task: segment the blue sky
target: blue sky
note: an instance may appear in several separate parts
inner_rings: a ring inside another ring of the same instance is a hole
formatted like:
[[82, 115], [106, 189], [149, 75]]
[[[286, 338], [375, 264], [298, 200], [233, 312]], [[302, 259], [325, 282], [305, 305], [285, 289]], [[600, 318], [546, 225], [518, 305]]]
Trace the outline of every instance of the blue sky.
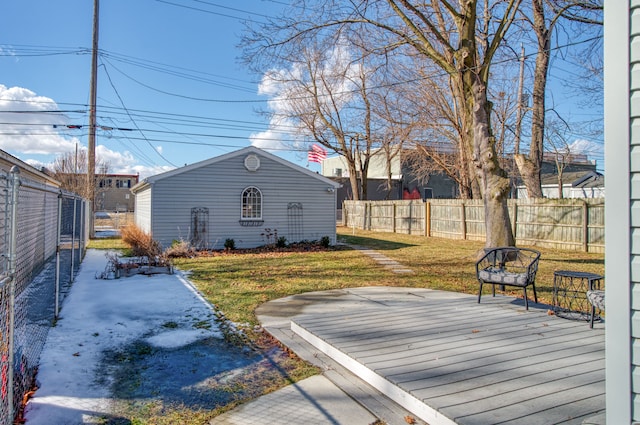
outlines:
[[[109, 162], [111, 172], [138, 173], [143, 177], [168, 169], [222, 154], [251, 144], [250, 137], [268, 129], [268, 121], [255, 111], [266, 106], [267, 97], [258, 95], [259, 76], [250, 74], [237, 60], [241, 53], [238, 47], [244, 19], [260, 21], [277, 13], [283, 7], [280, 1], [252, 0], [237, 3], [175, 0], [103, 0], [100, 4], [100, 27], [99, 46], [97, 155]], [[93, 5], [91, 0], [22, 0], [0, 3], [0, 15], [4, 17], [0, 32], [0, 111], [23, 111], [37, 109], [38, 113], [1, 113], [0, 148], [36, 166], [49, 163], [60, 152], [74, 152], [76, 143], [86, 147], [87, 140]], [[307, 167], [306, 152], [276, 150], [276, 154]], [[64, 114], [49, 114], [52, 106], [52, 100]], [[264, 147], [273, 146], [269, 140], [257, 142]], [[66, 125], [82, 125], [81, 129], [68, 129]], [[310, 169], [319, 170], [319, 164], [311, 163]], [[287, 140], [287, 135], [275, 136]]]
[[[97, 155], [109, 163], [111, 172], [138, 173], [143, 177], [235, 150], [253, 143], [260, 147], [279, 148], [274, 153], [314, 171], [320, 171], [319, 163], [307, 163], [305, 151], [289, 150], [280, 142], [292, 139], [292, 135], [270, 132], [268, 120], [256, 112], [267, 107], [268, 96], [258, 95], [260, 76], [251, 74], [239, 62], [239, 42], [244, 20], [261, 21], [268, 16], [277, 16], [287, 0], [245, 0], [241, 2], [214, 0], [103, 0], [100, 5], [100, 51], [98, 83]], [[0, 148], [36, 166], [49, 165], [56, 156], [87, 144], [93, 0], [19, 0], [0, 3], [0, 90]], [[601, 109], [587, 110], [576, 106], [576, 98], [563, 92], [563, 82], [575, 77], [571, 60], [554, 59], [556, 67], [551, 69], [553, 106], [569, 115], [590, 117], [601, 113]], [[575, 139], [572, 143], [579, 145], [603, 168], [602, 141]], [[53, 108], [65, 112], [51, 114]], [[83, 127], [69, 129], [67, 125]]]

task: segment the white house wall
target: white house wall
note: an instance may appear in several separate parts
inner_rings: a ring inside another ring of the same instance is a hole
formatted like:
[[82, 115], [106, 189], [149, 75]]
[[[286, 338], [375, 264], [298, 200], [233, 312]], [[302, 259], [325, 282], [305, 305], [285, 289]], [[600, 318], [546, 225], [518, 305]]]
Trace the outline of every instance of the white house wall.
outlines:
[[135, 194], [135, 211], [134, 215], [135, 219], [135, 223], [139, 228], [148, 233], [151, 233], [151, 201], [152, 193], [151, 186], [149, 186]]
[[[322, 161], [321, 166], [323, 175], [327, 177], [349, 177], [349, 171], [345, 157], [341, 155], [334, 157], [328, 158]], [[383, 150], [377, 150], [370, 158], [367, 177], [370, 179], [386, 179], [388, 176], [386, 157]], [[390, 166], [391, 166], [392, 178], [398, 180], [401, 176], [401, 165], [400, 163], [401, 155], [399, 154], [392, 159]], [[341, 169], [341, 176], [335, 175], [334, 170], [337, 169]]]
[[[259, 169], [253, 173], [244, 167], [245, 154], [233, 157], [201, 167], [187, 170], [155, 181], [152, 186], [153, 193], [151, 208], [153, 212], [152, 229], [153, 237], [166, 247], [176, 240], [190, 240], [192, 208], [208, 208], [208, 249], [222, 249], [227, 238], [234, 239], [236, 247], [255, 247], [269, 242], [262, 234], [268, 228], [292, 242], [292, 234], [288, 221], [288, 203], [295, 202], [302, 203], [302, 240], [318, 240], [327, 235], [334, 244], [336, 239], [335, 193], [328, 190], [329, 186], [326, 182], [305, 174], [262, 155], [258, 155], [261, 163]], [[263, 224], [245, 227], [241, 225], [241, 193], [249, 186], [256, 186], [262, 192]]]

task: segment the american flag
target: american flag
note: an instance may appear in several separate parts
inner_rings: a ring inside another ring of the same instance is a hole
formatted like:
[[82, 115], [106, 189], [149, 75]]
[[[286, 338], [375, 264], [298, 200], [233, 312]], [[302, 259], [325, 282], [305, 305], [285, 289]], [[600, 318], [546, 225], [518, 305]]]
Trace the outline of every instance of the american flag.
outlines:
[[313, 144], [308, 152], [308, 162], [315, 162], [319, 163], [327, 157], [327, 151], [323, 148], [322, 147], [315, 144]]

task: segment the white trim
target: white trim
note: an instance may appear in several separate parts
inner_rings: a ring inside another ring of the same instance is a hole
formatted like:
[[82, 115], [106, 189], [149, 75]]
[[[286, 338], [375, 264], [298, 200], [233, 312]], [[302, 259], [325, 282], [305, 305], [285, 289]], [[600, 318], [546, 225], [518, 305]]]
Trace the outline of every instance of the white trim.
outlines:
[[[263, 196], [262, 192], [258, 187], [254, 186], [248, 186], [242, 190], [241, 197], [241, 206], [240, 213], [241, 211], [240, 220], [243, 221], [248, 221], [263, 220]], [[243, 217], [244, 207], [244, 194], [250, 189], [255, 189], [260, 196], [260, 217]]]
[[607, 304], [605, 344], [606, 350], [606, 424], [630, 424], [632, 418], [631, 313], [630, 298], [631, 272], [631, 244], [630, 141], [631, 116], [630, 105], [630, 32], [629, 28], [630, 14], [629, 2], [616, 0], [605, 1], [604, 14], [604, 76], [605, 94], [604, 98], [605, 134], [605, 166], [606, 170], [605, 227], [606, 236], [605, 251], [606, 300]]
[[255, 154], [259, 157], [265, 157], [287, 167], [298, 171], [332, 186], [338, 188], [342, 185], [317, 173], [313, 172], [261, 149], [251, 146], [244, 148], [222, 155], [188, 165], [166, 172], [149, 177], [139, 184], [146, 182], [151, 184], [159, 180], [189, 171], [217, 163], [241, 155]]

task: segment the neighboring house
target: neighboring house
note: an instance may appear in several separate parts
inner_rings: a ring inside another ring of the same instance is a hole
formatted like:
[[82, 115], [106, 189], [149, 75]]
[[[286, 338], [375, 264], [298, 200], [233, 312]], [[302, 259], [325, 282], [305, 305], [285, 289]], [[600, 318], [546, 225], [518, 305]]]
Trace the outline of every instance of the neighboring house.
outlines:
[[45, 172], [37, 169], [4, 151], [0, 149], [0, 172], [5, 176], [10, 172], [13, 166], [17, 166], [19, 170], [21, 179], [23, 180], [42, 185], [48, 189], [57, 190], [61, 188], [61, 183]]
[[178, 240], [187, 240], [200, 249], [222, 249], [226, 239], [233, 239], [237, 248], [248, 248], [275, 242], [276, 237], [285, 237], [288, 243], [306, 240], [319, 240], [326, 235], [334, 245], [336, 241], [336, 191], [340, 185], [331, 180], [255, 147], [249, 147], [239, 150], [144, 179], [131, 190], [135, 196], [135, 223], [165, 247]]
[[616, 1], [604, 1], [604, 95], [606, 190], [605, 207], [605, 269], [606, 315], [605, 321], [606, 371], [606, 423], [612, 425], [628, 425], [640, 421], [640, 130], [640, 0]]
[[[604, 181], [604, 175], [595, 171], [574, 171], [568, 172], [564, 171], [562, 177], [562, 188], [563, 198], [605, 198]], [[541, 187], [544, 198], [559, 198], [559, 182], [557, 173], [551, 173], [541, 175]], [[523, 184], [518, 187], [518, 198], [524, 199], [528, 198], [528, 192]]]
[[[95, 201], [95, 211], [108, 211], [119, 212], [134, 211], [135, 203], [131, 188], [137, 184], [139, 180], [139, 176], [130, 174], [96, 174]], [[62, 181], [62, 185], [70, 191], [80, 191], [80, 188], [85, 188], [87, 175], [85, 174], [62, 173], [58, 175]]]
[[113, 174], [107, 174], [105, 175], [99, 175], [96, 190], [96, 197], [95, 201], [96, 207], [96, 211], [114, 211], [119, 212], [130, 211], [134, 211], [135, 201], [131, 189], [139, 182], [139, 175]]
[[[370, 159], [367, 178], [367, 200], [378, 200], [419, 199], [442, 198], [449, 199], [458, 197], [457, 184], [449, 177], [443, 173], [433, 173], [427, 178], [417, 178], [411, 168], [403, 158], [404, 150], [393, 158], [387, 166], [383, 150], [376, 150], [372, 155]], [[349, 180], [349, 173], [344, 156], [335, 156], [322, 161], [321, 174], [341, 183], [342, 187], [338, 192], [338, 207], [345, 200], [350, 200], [354, 199]], [[391, 187], [389, 187], [388, 168], [391, 168]]]
[[[456, 199], [459, 195], [458, 184], [445, 173], [433, 172], [427, 177], [417, 177], [410, 164], [403, 158], [408, 150], [404, 149], [390, 161], [389, 167], [382, 150], [374, 151], [369, 162], [367, 189], [367, 200], [428, 199]], [[574, 154], [566, 158], [563, 165], [564, 185], [563, 193], [565, 198], [591, 198], [604, 196], [604, 180], [601, 174], [596, 172], [596, 164], [588, 159], [586, 155]], [[345, 200], [354, 199], [349, 181], [349, 174], [344, 156], [336, 156], [322, 160], [322, 174], [342, 183], [342, 187], [338, 192], [338, 207]], [[558, 198], [558, 185], [557, 181], [558, 167], [553, 153], [545, 153], [541, 166], [542, 178], [542, 190], [545, 197]], [[521, 198], [527, 198], [527, 191], [520, 181], [516, 181], [512, 195]], [[388, 187], [388, 168], [391, 168], [391, 188]], [[590, 177], [582, 181], [585, 176]]]

